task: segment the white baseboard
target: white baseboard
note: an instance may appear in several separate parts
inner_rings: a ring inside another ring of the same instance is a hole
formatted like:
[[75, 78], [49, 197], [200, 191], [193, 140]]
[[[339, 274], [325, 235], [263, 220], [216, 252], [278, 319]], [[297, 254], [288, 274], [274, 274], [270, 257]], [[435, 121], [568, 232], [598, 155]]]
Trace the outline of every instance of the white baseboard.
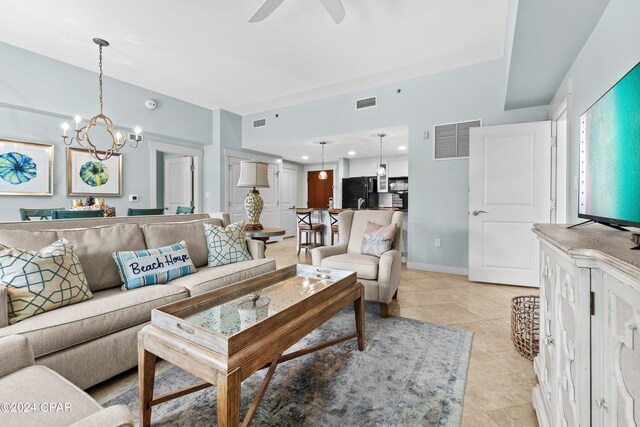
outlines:
[[408, 269], [428, 271], [460, 275], [464, 276], [468, 276], [468, 268], [447, 266], [441, 265], [426, 264], [422, 263], [408, 262], [407, 267]]

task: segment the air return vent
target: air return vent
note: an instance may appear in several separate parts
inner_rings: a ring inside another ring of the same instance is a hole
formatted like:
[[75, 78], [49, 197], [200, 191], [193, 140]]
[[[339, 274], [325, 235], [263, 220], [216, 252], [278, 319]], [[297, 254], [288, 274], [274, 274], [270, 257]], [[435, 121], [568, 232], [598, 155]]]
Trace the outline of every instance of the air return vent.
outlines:
[[374, 107], [377, 105], [377, 97], [372, 97], [368, 98], [362, 99], [356, 101], [356, 110], [367, 108]]
[[258, 119], [253, 121], [253, 128], [258, 128], [265, 127], [266, 125], [266, 119], [264, 118], [260, 119]]
[[434, 159], [446, 159], [465, 158], [469, 156], [469, 150], [470, 128], [481, 126], [481, 120], [449, 124], [436, 125], [434, 132]]

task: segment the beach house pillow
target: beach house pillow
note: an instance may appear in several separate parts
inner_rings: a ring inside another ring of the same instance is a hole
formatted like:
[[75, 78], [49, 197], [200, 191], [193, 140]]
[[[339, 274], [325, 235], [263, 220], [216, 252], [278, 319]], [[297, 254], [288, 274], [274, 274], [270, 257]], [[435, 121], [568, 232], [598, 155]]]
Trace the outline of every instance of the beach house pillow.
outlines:
[[396, 224], [391, 224], [384, 226], [372, 222], [368, 222], [365, 231], [361, 247], [361, 253], [367, 255], [379, 257], [385, 252], [391, 249], [396, 230]]
[[114, 252], [113, 256], [119, 271], [120, 277], [123, 283], [122, 290], [129, 290], [149, 285], [166, 283], [174, 279], [194, 273], [196, 269], [189, 255], [185, 241], [158, 248], [142, 250]]
[[71, 244], [65, 239], [61, 239], [39, 250], [27, 250], [8, 247], [0, 244], [0, 284], [6, 287], [8, 300], [9, 323], [13, 324], [33, 316], [65, 306], [93, 298], [87, 283], [86, 278], [78, 258], [74, 252]]
[[253, 260], [248, 250], [244, 233], [244, 222], [229, 224], [227, 227], [221, 227], [210, 224], [204, 224], [205, 234], [208, 251], [208, 266], [212, 267], [234, 263], [244, 261]]

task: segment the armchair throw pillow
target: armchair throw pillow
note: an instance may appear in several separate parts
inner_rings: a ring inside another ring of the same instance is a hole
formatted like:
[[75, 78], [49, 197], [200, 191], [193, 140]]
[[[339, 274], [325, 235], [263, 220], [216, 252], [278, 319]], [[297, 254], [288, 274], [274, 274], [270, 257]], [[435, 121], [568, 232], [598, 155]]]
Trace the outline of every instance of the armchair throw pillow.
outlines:
[[208, 266], [212, 267], [246, 261], [253, 259], [248, 250], [244, 232], [244, 222], [229, 224], [227, 227], [221, 227], [205, 223], [204, 226], [208, 250]]
[[87, 284], [86, 278], [78, 258], [73, 250], [73, 246], [65, 239], [60, 239], [40, 250], [27, 250], [8, 247], [0, 244], [0, 284], [6, 287], [8, 299], [9, 323], [14, 324], [33, 316], [62, 307], [90, 299], [92, 294]]
[[118, 268], [123, 285], [121, 290], [129, 290], [155, 284], [163, 284], [180, 277], [188, 275], [196, 271], [184, 241], [159, 248], [134, 251], [113, 252], [113, 257]]
[[385, 252], [391, 249], [396, 231], [396, 224], [390, 224], [385, 226], [368, 221], [363, 238], [361, 249], [361, 253], [365, 255], [370, 255], [380, 257]]

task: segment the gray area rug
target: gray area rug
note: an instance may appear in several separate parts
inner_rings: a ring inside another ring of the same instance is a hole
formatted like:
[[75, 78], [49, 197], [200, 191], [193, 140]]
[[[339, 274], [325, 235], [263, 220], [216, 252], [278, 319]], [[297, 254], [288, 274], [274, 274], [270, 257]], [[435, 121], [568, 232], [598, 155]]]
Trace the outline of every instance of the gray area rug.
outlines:
[[[279, 365], [253, 421], [254, 426], [457, 426], [461, 423], [463, 399], [472, 341], [472, 333], [399, 317], [380, 318], [377, 303], [366, 303], [366, 351], [358, 352], [356, 341], [351, 340]], [[164, 426], [217, 426], [215, 386], [159, 405], [153, 408], [152, 424]], [[355, 331], [354, 309], [347, 308], [306, 337], [293, 348], [298, 348]], [[175, 366], [156, 377], [155, 395], [190, 385], [201, 381]], [[243, 418], [266, 374], [266, 368], [242, 382], [241, 418]], [[138, 389], [135, 387], [108, 402], [105, 406], [120, 404], [128, 405], [137, 420], [138, 414]]]

